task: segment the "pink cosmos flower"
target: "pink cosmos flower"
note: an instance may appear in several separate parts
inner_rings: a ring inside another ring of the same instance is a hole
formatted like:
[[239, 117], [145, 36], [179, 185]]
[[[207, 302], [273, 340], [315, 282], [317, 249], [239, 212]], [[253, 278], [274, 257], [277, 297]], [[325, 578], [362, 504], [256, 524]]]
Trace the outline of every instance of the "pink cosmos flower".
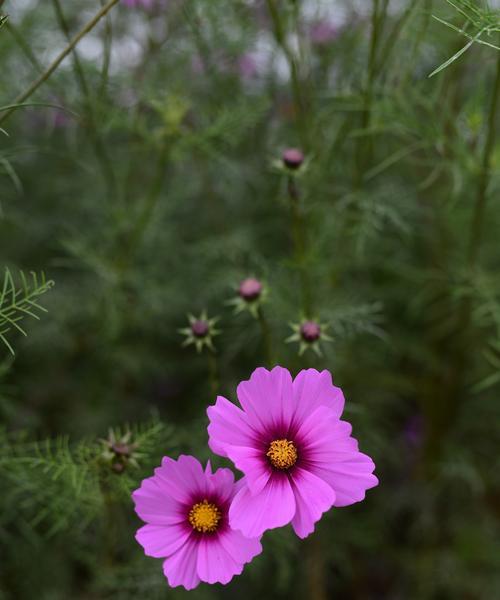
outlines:
[[357, 442], [351, 435], [351, 424], [340, 420], [344, 405], [344, 397], [340, 388], [333, 386], [330, 372], [312, 369], [302, 370], [293, 381], [288, 370], [278, 366], [271, 371], [261, 368], [256, 369], [249, 380], [239, 383], [237, 393], [242, 409], [220, 396], [214, 406], [209, 407], [209, 445], [214, 452], [232, 460], [237, 468], [245, 474], [241, 488], [235, 496], [229, 511], [230, 526], [250, 537], [261, 535], [264, 531], [291, 523], [298, 536], [303, 538], [310, 534], [323, 513], [333, 506], [346, 506], [364, 499], [366, 490], [379, 484], [373, 473], [375, 466], [371, 458], [359, 452]]
[[198, 460], [191, 456], [181, 455], [177, 461], [164, 456], [161, 466], [155, 469], [155, 475], [142, 481], [141, 487], [132, 493], [136, 512], [147, 524], [137, 531], [136, 539], [144, 548], [146, 555], [158, 558], [164, 558], [163, 571], [171, 587], [180, 585], [189, 590], [194, 588], [201, 582], [227, 584], [234, 576], [242, 572], [244, 564], [250, 562], [262, 549], [259, 539], [248, 539], [239, 531], [232, 530], [228, 523], [228, 508], [239, 487], [234, 482], [233, 474], [228, 468], [219, 469], [213, 474], [209, 462], [204, 472]]

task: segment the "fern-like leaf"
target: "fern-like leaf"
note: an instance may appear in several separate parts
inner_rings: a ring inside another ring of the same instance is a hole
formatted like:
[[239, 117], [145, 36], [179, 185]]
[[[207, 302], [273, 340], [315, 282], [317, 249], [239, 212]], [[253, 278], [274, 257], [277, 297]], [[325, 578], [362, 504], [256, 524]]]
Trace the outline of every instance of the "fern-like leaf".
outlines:
[[21, 285], [17, 285], [9, 269], [6, 267], [3, 283], [0, 294], [0, 339], [7, 347], [13, 355], [14, 351], [6, 336], [14, 329], [26, 336], [27, 334], [20, 323], [27, 317], [32, 317], [38, 320], [40, 312], [47, 312], [45, 308], [38, 303], [39, 297], [49, 290], [55, 283], [51, 280], [47, 280], [43, 272], [39, 275], [32, 271], [28, 277], [21, 271], [20, 273]]

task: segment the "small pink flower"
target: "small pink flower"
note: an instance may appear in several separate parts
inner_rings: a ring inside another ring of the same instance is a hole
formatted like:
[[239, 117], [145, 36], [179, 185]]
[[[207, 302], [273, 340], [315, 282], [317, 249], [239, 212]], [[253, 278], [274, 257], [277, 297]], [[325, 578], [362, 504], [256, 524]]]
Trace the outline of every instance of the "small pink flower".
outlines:
[[230, 529], [228, 521], [228, 512], [230, 504], [239, 487], [234, 482], [234, 475], [228, 468], [219, 469], [213, 474], [209, 462], [204, 472], [198, 460], [191, 456], [181, 455], [177, 461], [164, 456], [161, 466], [155, 469], [155, 475], [142, 481], [141, 487], [132, 493], [136, 512], [147, 524], [137, 531], [136, 539], [144, 548], [146, 555], [158, 558], [165, 558], [162, 569], [171, 587], [182, 586], [189, 590], [194, 588], [201, 582], [227, 584], [233, 576], [241, 573], [245, 563], [249, 562], [263, 550], [258, 538], [248, 539], [241, 532]]
[[344, 405], [344, 397], [340, 388], [333, 386], [330, 372], [312, 369], [302, 370], [293, 381], [288, 370], [278, 366], [271, 371], [261, 368], [256, 369], [249, 380], [239, 383], [237, 393], [242, 409], [222, 397], [218, 397], [215, 406], [209, 407], [209, 445], [214, 452], [232, 460], [237, 468], [245, 474], [244, 483], [232, 502], [229, 512], [230, 525], [249, 537], [261, 535], [264, 531], [291, 523], [298, 536], [303, 538], [309, 535], [322, 514], [333, 506], [346, 506], [364, 499], [366, 490], [377, 485], [379, 480], [373, 475], [375, 466], [371, 458], [358, 451], [357, 441], [351, 437], [352, 426], [348, 423], [340, 420]]

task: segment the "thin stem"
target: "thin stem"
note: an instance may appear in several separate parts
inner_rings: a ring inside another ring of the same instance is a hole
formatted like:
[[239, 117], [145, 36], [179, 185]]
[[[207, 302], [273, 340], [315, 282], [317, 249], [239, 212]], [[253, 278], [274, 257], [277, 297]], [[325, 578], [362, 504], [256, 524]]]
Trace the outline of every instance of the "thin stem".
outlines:
[[282, 49], [284, 53], [288, 63], [290, 71], [292, 92], [295, 108], [297, 120], [297, 125], [302, 146], [306, 149], [309, 147], [308, 138], [308, 131], [306, 119], [307, 112], [303, 95], [298, 61], [293, 52], [288, 45], [286, 37], [286, 32], [281, 20], [279, 11], [274, 0], [266, 0], [267, 7], [272, 21], [275, 40]]
[[497, 58], [495, 81], [492, 94], [487, 125], [487, 138], [484, 146], [475, 205], [474, 212], [471, 224], [471, 232], [468, 253], [468, 261], [470, 266], [474, 266], [476, 262], [480, 246], [484, 224], [484, 217], [487, 201], [487, 192], [491, 174], [490, 170], [492, 153], [495, 143], [496, 123], [500, 93], [500, 52]]
[[292, 228], [295, 258], [299, 271], [301, 284], [302, 302], [302, 308], [304, 315], [308, 318], [312, 318], [312, 307], [311, 290], [306, 261], [306, 229], [303, 215], [300, 209], [299, 203], [300, 197], [295, 178], [289, 176], [287, 185], [292, 224]]
[[[109, 0], [109, 2], [82, 28], [78, 34], [74, 36], [66, 47], [61, 51], [50, 65], [25, 91], [18, 95], [11, 104], [16, 105], [21, 104], [27, 100], [52, 74], [58, 67], [61, 63], [71, 52], [81, 40], [84, 37], [95, 27], [102, 17], [104, 17], [120, 0]], [[4, 123], [15, 110], [18, 107], [14, 107], [0, 115], [0, 124]]]
[[[85, 76], [84, 71], [77, 52], [74, 48], [72, 53], [75, 77], [80, 87], [84, 101], [87, 114], [88, 126], [87, 131], [95, 150], [98, 161], [101, 167], [109, 196], [114, 197], [116, 189], [116, 183], [112, 163], [106, 151], [106, 149], [98, 133], [90, 89]], [[52, 0], [59, 24], [67, 39], [70, 40], [70, 32], [59, 0]]]
[[[107, 14], [105, 22], [105, 28], [103, 40], [103, 58], [101, 74], [101, 81], [99, 97], [103, 98], [106, 93], [109, 76], [109, 71], [111, 60], [111, 49], [113, 37], [113, 32], [111, 20]], [[104, 6], [104, 0], [101, 0], [101, 5]]]
[[219, 386], [218, 367], [216, 355], [214, 351], [208, 350], [207, 353], [208, 358], [209, 380], [210, 393], [212, 398], [216, 397], [218, 392]]
[[270, 369], [274, 364], [274, 360], [272, 347], [272, 340], [270, 328], [269, 324], [262, 308], [263, 307], [259, 307], [257, 314], [260, 327], [261, 331], [262, 339], [266, 357], [267, 365]]

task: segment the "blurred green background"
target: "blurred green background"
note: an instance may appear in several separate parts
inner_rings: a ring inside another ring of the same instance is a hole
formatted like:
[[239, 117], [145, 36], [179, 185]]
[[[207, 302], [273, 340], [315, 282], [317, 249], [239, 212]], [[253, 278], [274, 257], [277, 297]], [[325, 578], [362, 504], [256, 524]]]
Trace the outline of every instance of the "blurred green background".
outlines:
[[[0, 571], [1, 600], [41, 600], [126, 598], [273, 598], [383, 600], [493, 600], [500, 597], [500, 485], [499, 436], [500, 328], [499, 229], [500, 153], [500, 20], [498, 3], [479, 0], [148, 0], [120, 0], [44, 82], [11, 113], [8, 108], [101, 9], [100, 1], [15, 0], [2, 3], [7, 20], [0, 29], [0, 269], [9, 268], [0, 309], [0, 324], [16, 356], [0, 341]], [[167, 588], [159, 560], [147, 558], [132, 536], [139, 526], [129, 494], [166, 454], [192, 453], [207, 460], [206, 409], [218, 392], [234, 400], [236, 384], [258, 366], [276, 363], [296, 372], [304, 367], [328, 368], [347, 396], [345, 418], [352, 422], [361, 450], [374, 458], [380, 483], [361, 504], [328, 512], [309, 539], [301, 541], [287, 528], [264, 535], [264, 552], [226, 587], [202, 585], [193, 592]], [[33, 308], [40, 322], [19, 309], [26, 338], [9, 321], [13, 284], [25, 298], [20, 271], [43, 273], [56, 284], [37, 300], [49, 313]], [[214, 352], [181, 346], [188, 313], [197, 316], [219, 317]], [[247, 310], [236, 315], [228, 302], [236, 297], [239, 281], [251, 276], [263, 281], [267, 293], [256, 318]], [[320, 340], [321, 355], [286, 340], [305, 317], [322, 323], [332, 341]], [[287, 147], [302, 148], [307, 161], [293, 177], [282, 166], [280, 156]], [[134, 462], [109, 453], [109, 435], [135, 443]]]

